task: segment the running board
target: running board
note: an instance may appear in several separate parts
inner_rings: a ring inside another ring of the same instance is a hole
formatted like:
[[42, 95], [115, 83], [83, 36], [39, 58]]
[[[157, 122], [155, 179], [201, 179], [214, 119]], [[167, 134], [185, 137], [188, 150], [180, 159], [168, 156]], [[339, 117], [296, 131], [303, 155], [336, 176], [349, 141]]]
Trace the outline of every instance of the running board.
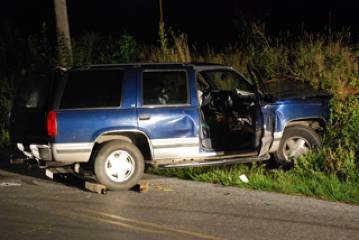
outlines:
[[157, 163], [149, 162], [150, 166], [161, 168], [168, 168], [195, 167], [209, 166], [222, 165], [228, 165], [240, 163], [245, 163], [268, 160], [271, 157], [268, 155], [269, 156], [257, 157], [251, 157], [223, 159], [204, 159], [206, 160], [201, 159], [201, 161], [192, 159], [188, 160], [185, 160], [185, 158], [182, 162], [170, 163], [162, 163], [159, 161], [155, 162]]

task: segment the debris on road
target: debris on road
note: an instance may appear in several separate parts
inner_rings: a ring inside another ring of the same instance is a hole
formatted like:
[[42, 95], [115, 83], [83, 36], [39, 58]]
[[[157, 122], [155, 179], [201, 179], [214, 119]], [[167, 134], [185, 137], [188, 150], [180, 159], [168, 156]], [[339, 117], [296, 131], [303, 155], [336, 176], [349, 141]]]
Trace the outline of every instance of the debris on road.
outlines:
[[149, 181], [147, 180], [142, 180], [135, 186], [135, 190], [141, 193], [144, 193], [149, 191]]
[[8, 182], [1, 182], [0, 185], [0, 187], [9, 187], [16, 186], [20, 186], [22, 185], [18, 183]]
[[170, 188], [159, 185], [155, 185], [155, 189], [158, 191], [163, 192], [173, 192], [174, 190]]
[[242, 182], [244, 183], [248, 183], [249, 181], [246, 175], [245, 174], [241, 174], [239, 177]]

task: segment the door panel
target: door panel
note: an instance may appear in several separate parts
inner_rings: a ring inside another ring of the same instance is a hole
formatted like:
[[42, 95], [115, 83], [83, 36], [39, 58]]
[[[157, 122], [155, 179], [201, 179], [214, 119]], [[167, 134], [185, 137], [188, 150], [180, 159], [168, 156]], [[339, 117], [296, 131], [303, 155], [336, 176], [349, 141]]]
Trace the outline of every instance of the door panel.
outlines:
[[197, 72], [197, 84], [199, 89], [203, 94], [203, 100], [201, 106], [203, 114], [203, 121], [207, 127], [206, 131], [210, 137], [211, 141], [211, 148], [217, 151], [259, 151], [263, 130], [263, 121], [257, 93], [254, 87], [245, 79], [239, 74], [231, 69], [225, 68], [218, 68], [216, 69], [204, 70]]
[[156, 159], [165, 158], [176, 157], [182, 155], [199, 154], [199, 137], [198, 133], [199, 117], [199, 110], [197, 106], [191, 104], [191, 100], [189, 92], [191, 91], [187, 72], [182, 69], [178, 70], [166, 70], [144, 70], [141, 74], [140, 80], [139, 105], [137, 109], [138, 119], [138, 125], [139, 129], [147, 134], [150, 139]]
[[158, 139], [179, 138], [198, 137], [198, 128], [196, 123], [198, 122], [198, 113], [197, 109], [190, 107], [168, 107], [164, 108], [155, 108], [157, 109], [149, 108], [138, 108], [138, 122], [139, 128], [143, 131], [147, 133], [150, 139]]

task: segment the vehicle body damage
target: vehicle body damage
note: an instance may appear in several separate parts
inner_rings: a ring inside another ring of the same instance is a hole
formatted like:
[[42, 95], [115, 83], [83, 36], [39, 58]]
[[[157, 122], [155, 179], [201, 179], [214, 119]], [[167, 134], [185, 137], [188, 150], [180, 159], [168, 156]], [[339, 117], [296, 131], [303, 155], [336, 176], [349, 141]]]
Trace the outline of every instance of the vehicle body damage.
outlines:
[[61, 167], [74, 168], [78, 173], [81, 168], [88, 169], [94, 173], [98, 181], [114, 189], [129, 188], [141, 178], [144, 163], [158, 167], [173, 167], [198, 166], [266, 160], [273, 154], [279, 161], [289, 162], [320, 144], [320, 136], [323, 132], [328, 114], [329, 94], [281, 98], [276, 98], [265, 93], [230, 66], [215, 64], [122, 64], [120, 65], [94, 65], [75, 68], [52, 77], [36, 78], [31, 88], [24, 84], [15, 102], [11, 115], [11, 139], [25, 155], [37, 161], [43, 167]]

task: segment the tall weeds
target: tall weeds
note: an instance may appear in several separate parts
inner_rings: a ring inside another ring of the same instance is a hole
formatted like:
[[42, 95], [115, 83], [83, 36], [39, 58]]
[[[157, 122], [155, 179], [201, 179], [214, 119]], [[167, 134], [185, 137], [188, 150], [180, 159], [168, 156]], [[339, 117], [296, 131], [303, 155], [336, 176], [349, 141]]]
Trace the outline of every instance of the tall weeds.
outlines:
[[[245, 40], [236, 46], [229, 46], [217, 52], [208, 46], [200, 51], [189, 45], [186, 40], [177, 45], [178, 37], [171, 34], [173, 43], [169, 48], [167, 59], [184, 61], [183, 52], [187, 51], [193, 61], [221, 63], [231, 65], [247, 75], [247, 64], [253, 64], [265, 81], [277, 81], [279, 85], [281, 80], [288, 79], [295, 81], [310, 81], [315, 88], [329, 90], [333, 95], [330, 105], [331, 113], [327, 125], [322, 148], [298, 160], [294, 169], [288, 172], [278, 171], [263, 171], [263, 167], [238, 167], [234, 170], [226, 167], [220, 168], [170, 170], [163, 173], [198, 180], [220, 183], [226, 185], [240, 185], [237, 175], [242, 172], [249, 174], [252, 180], [250, 187], [257, 189], [273, 190], [319, 196], [328, 199], [359, 203], [359, 143], [359, 47], [358, 43], [350, 45], [350, 32], [335, 33], [329, 36], [324, 36], [305, 33], [301, 38], [294, 38], [289, 35], [285, 35], [281, 38], [269, 38], [264, 32], [264, 25], [251, 24], [247, 27]], [[146, 60], [161, 61], [155, 48], [144, 54]]]

